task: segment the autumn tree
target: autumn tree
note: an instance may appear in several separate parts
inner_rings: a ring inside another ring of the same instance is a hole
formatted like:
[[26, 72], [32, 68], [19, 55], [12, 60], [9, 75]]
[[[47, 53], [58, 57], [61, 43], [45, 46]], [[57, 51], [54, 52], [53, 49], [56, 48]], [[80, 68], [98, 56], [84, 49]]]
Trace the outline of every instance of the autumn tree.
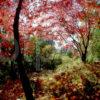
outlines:
[[[88, 49], [89, 45], [89, 42], [91, 38], [93, 31], [97, 26], [97, 24], [99, 21], [99, 5], [96, 3], [99, 3], [95, 0], [87, 1], [89, 0], [63, 0], [65, 1], [61, 1], [57, 3], [53, 6], [53, 8], [55, 11], [57, 15], [57, 19], [59, 20], [58, 25], [59, 23], [61, 28], [61, 25], [64, 29], [64, 31], [60, 33], [58, 32], [61, 36], [63, 36], [63, 37], [65, 41], [67, 41], [67, 37], [70, 37], [74, 44], [74, 47], [77, 48], [78, 51], [80, 55], [82, 61], [85, 62], [86, 62], [87, 58]], [[66, 38], [65, 36], [64, 38], [63, 33], [66, 33], [67, 34]]]
[[[40, 1], [32, 1], [28, 0], [23, 3], [23, 8], [21, 13], [21, 17], [19, 21], [20, 22], [19, 29], [21, 34], [24, 33], [23, 36], [24, 37], [30, 37], [30, 35], [38, 35], [38, 36], [42, 34], [42, 38], [44, 39], [48, 39], [48, 40], [52, 38], [52, 39], [62, 41], [63, 38], [66, 42], [68, 37], [69, 38], [70, 37], [71, 38], [74, 44], [74, 47], [77, 48], [78, 51], [83, 62], [86, 62], [87, 55], [89, 43], [90, 38], [92, 34], [92, 30], [97, 27], [96, 26], [96, 25], [99, 19], [99, 7], [98, 0], [91, 0], [93, 1], [87, 0], [82, 0], [84, 1], [78, 0], [59, 0], [51, 1], [53, 0], [44, 1], [46, 0]], [[7, 19], [9, 18], [11, 21], [11, 17], [13, 19], [14, 15], [11, 10], [4, 9], [0, 11], [4, 12], [3, 13], [2, 15], [5, 13], [10, 13], [10, 17], [4, 17], [3, 19], [3, 23], [6, 30], [10, 32], [12, 32], [11, 24], [13, 21], [13, 20], [10, 22], [6, 24], [5, 21], [9, 20]], [[37, 31], [40, 26], [43, 27], [41, 32]], [[13, 2], [9, 2], [8, 5], [12, 5], [12, 3]], [[14, 8], [16, 7], [12, 6], [12, 9], [16, 9]]]
[[18, 7], [17, 7], [15, 16], [14, 21], [13, 27], [14, 31], [13, 29], [14, 33], [14, 37], [15, 49], [15, 59], [18, 65], [19, 72], [21, 83], [22, 81], [22, 85], [25, 92], [26, 99], [29, 100], [34, 100], [33, 96], [32, 95], [32, 91], [29, 81], [28, 77], [26, 75], [24, 67], [22, 63], [22, 56], [19, 43], [19, 32], [18, 28], [19, 22], [19, 17], [20, 13], [23, 0], [19, 0]]
[[[0, 26], [1, 30], [3, 27], [6, 31], [8, 34], [9, 32], [11, 33], [6, 35], [5, 39], [9, 39], [7, 40], [11, 39], [10, 36], [11, 38], [14, 32], [14, 42], [15, 50], [15, 54], [14, 58], [18, 66], [19, 73], [21, 82], [22, 82], [22, 84], [25, 94], [27, 100], [34, 100], [33, 96], [32, 95], [32, 90], [30, 85], [29, 80], [25, 72], [24, 65], [23, 67], [22, 61], [23, 57], [21, 51], [20, 44], [19, 44], [20, 42], [19, 37], [20, 39], [19, 32], [19, 18], [22, 5], [23, 0], [19, 0], [18, 7], [17, 6], [17, 1], [14, 2], [9, 0], [9, 1], [8, 0], [0, 2], [0, 6], [2, 9], [0, 11], [1, 16], [0, 17]], [[12, 10], [16, 8], [14, 7], [17, 7], [16, 12], [15, 16], [13, 12], [12, 14]], [[8, 46], [11, 44], [7, 45], [8, 44], [8, 41], [3, 47], [8, 48], [7, 46]], [[10, 9], [4, 9], [4, 7], [7, 8], [7, 7]], [[8, 22], [8, 18], [9, 20], [11, 22]], [[8, 14], [9, 16], [9, 17], [7, 16]], [[11, 9], [10, 7], [11, 5]], [[1, 31], [2, 33], [2, 30]]]

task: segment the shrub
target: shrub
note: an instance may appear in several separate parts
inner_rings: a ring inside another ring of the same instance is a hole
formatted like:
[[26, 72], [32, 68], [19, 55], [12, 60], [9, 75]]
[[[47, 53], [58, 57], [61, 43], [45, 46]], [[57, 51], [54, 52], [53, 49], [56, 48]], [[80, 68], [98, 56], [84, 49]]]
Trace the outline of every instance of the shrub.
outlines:
[[69, 51], [67, 52], [67, 56], [71, 58], [72, 57], [72, 53], [73, 52]]
[[1, 84], [5, 82], [7, 77], [11, 76], [10, 75], [10, 67], [8, 63], [4, 63], [0, 62], [0, 82]]

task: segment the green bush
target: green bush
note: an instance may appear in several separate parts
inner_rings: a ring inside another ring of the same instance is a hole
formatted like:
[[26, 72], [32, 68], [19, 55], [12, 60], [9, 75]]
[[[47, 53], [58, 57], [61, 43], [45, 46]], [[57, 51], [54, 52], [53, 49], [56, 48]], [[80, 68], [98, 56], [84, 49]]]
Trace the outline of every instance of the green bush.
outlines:
[[72, 53], [73, 52], [69, 51], [67, 52], [67, 56], [71, 58], [72, 57]]
[[89, 50], [88, 57], [88, 62], [100, 61], [100, 29], [95, 29], [93, 33], [93, 34], [92, 38], [90, 42], [90, 46], [88, 52]]
[[56, 66], [62, 63], [62, 59], [59, 57], [60, 58], [55, 58], [53, 61], [54, 65]]
[[[36, 43], [34, 44], [36, 45], [34, 50], [35, 50], [33, 54], [34, 55], [24, 55], [24, 57], [25, 61], [23, 63], [25, 67], [26, 71], [32, 70], [31, 71], [36, 69], [36, 59], [41, 59], [40, 60], [40, 68], [45, 69], [53, 69], [58, 65], [62, 63], [62, 61], [60, 57], [54, 57], [53, 59], [52, 55], [54, 52], [53, 42], [51, 41], [45, 41], [41, 39], [35, 38], [35, 37], [30, 40]], [[37, 57], [38, 54], [38, 58]]]
[[42, 68], [54, 70], [57, 66], [58, 65], [62, 63], [62, 59], [61, 58], [57, 58], [55, 59], [51, 59], [48, 61], [43, 61], [41, 62], [41, 66]]

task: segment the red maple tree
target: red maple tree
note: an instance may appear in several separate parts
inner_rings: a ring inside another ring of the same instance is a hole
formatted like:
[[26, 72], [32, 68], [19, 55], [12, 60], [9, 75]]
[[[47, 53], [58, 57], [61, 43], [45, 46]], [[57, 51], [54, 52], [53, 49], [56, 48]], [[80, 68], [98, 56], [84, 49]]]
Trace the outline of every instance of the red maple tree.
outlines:
[[[72, 40], [74, 44], [74, 47], [77, 48], [78, 51], [83, 62], [87, 62], [86, 61], [88, 50], [89, 42], [93, 33], [93, 31], [98, 25], [99, 20], [100, 16], [99, 5], [96, 3], [99, 3], [95, 0], [87, 1], [89, 0], [70, 0], [72, 1], [68, 0], [63, 0], [65, 1], [61, 1], [53, 6], [53, 10], [57, 11], [56, 12], [57, 17], [59, 21], [58, 22], [57, 24], [60, 24], [60, 28], [62, 27], [64, 28], [64, 32], [68, 35], [63, 39], [67, 40], [67, 37], [71, 37]], [[63, 32], [62, 33], [58, 33], [63, 36]]]
[[[35, 35], [39, 36], [44, 39], [60, 39], [62, 40], [63, 38], [66, 42], [68, 37], [71, 37], [75, 46], [77, 49], [81, 57], [84, 62], [86, 61], [87, 51], [87, 50], [89, 43], [90, 37], [92, 34], [91, 29], [93, 29], [97, 27], [97, 25], [99, 18], [100, 14], [99, 13], [99, 8], [98, 1], [94, 0], [90, 1], [86, 0], [80, 1], [82, 0], [65, 0], [47, 1], [46, 0], [40, 1], [30, 1], [28, 0], [23, 2], [22, 10], [20, 15], [19, 26], [19, 30], [20, 34], [24, 37], [30, 37], [31, 34], [35, 34]], [[8, 34], [6, 38], [12, 38], [13, 27], [12, 27], [14, 19], [14, 14], [15, 9], [17, 6], [17, 1], [9, 0], [4, 1], [2, 0], [0, 3], [1, 3], [0, 10], [0, 24], [1, 28], [5, 28], [4, 29], [9, 35]]]

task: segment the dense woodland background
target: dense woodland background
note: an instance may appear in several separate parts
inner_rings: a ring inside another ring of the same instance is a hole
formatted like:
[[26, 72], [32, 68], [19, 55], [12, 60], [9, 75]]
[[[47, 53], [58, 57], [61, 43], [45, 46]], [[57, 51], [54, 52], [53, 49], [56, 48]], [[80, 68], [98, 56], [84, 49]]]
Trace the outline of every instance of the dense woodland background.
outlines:
[[0, 0], [0, 100], [99, 100], [100, 96], [100, 0]]

